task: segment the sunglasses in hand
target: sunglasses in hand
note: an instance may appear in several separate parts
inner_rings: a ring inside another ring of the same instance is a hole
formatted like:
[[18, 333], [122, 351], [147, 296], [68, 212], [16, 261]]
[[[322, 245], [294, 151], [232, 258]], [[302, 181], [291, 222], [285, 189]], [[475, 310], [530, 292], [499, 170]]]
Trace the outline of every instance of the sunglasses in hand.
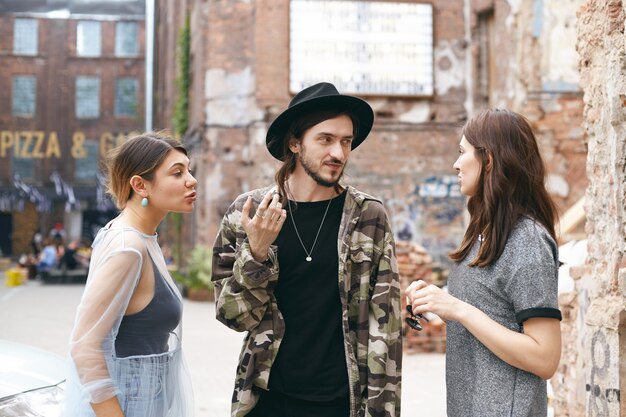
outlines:
[[407, 324], [413, 329], [419, 331], [423, 329], [423, 328], [419, 320], [422, 319], [426, 320], [428, 322], [429, 320], [423, 315], [419, 313], [417, 314], [413, 314], [412, 307], [410, 304], [406, 306], [407, 311], [411, 317], [407, 317], [406, 320]]

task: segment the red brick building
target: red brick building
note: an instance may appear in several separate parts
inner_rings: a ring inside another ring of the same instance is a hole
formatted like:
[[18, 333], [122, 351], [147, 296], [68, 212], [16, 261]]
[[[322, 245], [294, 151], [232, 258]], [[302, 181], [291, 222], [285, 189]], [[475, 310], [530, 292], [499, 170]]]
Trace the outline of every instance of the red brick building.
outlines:
[[4, 254], [17, 254], [30, 251], [29, 242], [35, 229], [40, 228], [44, 234], [57, 222], [63, 223], [69, 238], [91, 238], [95, 228], [111, 215], [99, 194], [97, 177], [99, 157], [129, 132], [144, 130], [144, 67], [145, 9], [143, 1], [108, 2], [62, 1], [53, 3], [40, 0], [14, 0], [0, 3], [0, 169], [0, 245]]

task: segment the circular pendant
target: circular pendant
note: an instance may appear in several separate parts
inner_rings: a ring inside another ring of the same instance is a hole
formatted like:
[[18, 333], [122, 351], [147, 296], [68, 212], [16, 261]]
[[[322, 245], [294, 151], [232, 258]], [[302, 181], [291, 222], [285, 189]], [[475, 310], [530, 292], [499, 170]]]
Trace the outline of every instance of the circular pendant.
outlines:
[[307, 256], [306, 259], [307, 262], [311, 262], [312, 260], [313, 259], [309, 256]]

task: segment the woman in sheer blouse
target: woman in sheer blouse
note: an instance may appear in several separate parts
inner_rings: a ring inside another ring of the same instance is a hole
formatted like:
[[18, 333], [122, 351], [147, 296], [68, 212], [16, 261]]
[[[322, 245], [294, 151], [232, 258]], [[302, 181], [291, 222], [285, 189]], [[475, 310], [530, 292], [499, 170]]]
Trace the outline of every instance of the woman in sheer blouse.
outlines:
[[168, 212], [188, 213], [192, 211], [196, 197], [195, 187], [197, 182], [190, 172], [190, 162], [185, 149], [180, 143], [170, 138], [148, 133], [133, 138], [114, 150], [108, 157], [108, 189], [122, 213], [99, 231], [94, 241], [89, 273], [85, 290], [78, 308], [70, 342], [72, 369], [67, 381], [65, 416], [128, 417], [188, 417], [193, 413], [192, 393], [181, 350], [182, 299], [168, 272], [157, 238], [156, 228]]

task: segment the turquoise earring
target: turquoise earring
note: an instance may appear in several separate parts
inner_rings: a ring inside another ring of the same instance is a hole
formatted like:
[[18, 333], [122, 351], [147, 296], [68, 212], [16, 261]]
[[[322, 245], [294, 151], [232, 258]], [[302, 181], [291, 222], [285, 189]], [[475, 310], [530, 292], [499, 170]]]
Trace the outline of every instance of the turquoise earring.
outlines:
[[147, 197], [143, 197], [141, 201], [141, 206], [143, 207], [147, 207], [148, 205], [148, 199]]

